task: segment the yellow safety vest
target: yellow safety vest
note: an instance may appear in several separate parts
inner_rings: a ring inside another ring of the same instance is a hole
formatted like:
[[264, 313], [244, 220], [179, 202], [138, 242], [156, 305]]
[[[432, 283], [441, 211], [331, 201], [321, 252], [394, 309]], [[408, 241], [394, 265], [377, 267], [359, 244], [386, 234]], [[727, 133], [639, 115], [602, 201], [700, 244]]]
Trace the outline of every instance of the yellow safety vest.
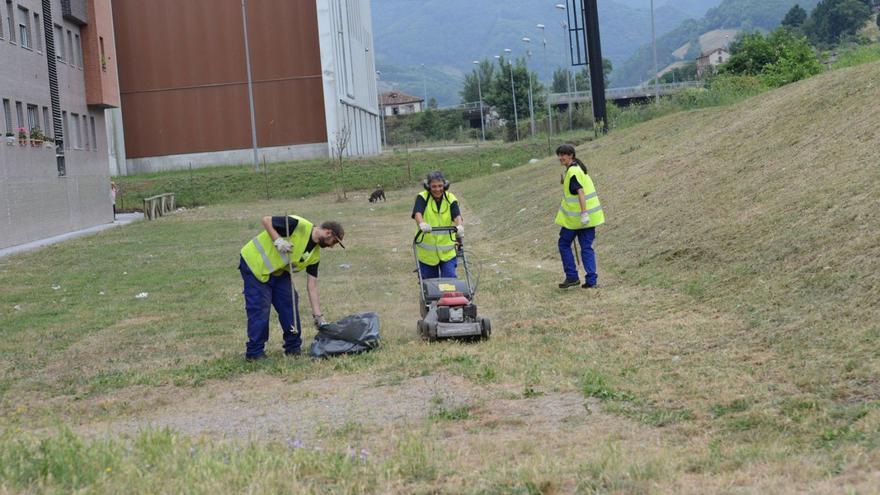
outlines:
[[[555, 223], [568, 229], [575, 230], [593, 227], [603, 224], [605, 220], [604, 213], [592, 180], [578, 165], [574, 164], [567, 168], [562, 186], [563, 196], [560, 207], [555, 219]], [[570, 194], [569, 188], [572, 177], [576, 177], [578, 182], [584, 190], [586, 210], [589, 214], [589, 224], [581, 224], [581, 213], [578, 194]]]
[[[455, 233], [434, 234], [430, 233], [423, 234], [417, 229], [417, 241], [416, 248], [418, 259], [425, 264], [433, 266], [452, 259], [456, 256], [455, 247]], [[430, 191], [424, 191], [419, 194], [427, 203], [423, 217], [423, 221], [433, 227], [450, 227], [454, 225], [451, 213], [451, 205], [458, 199], [450, 192], [445, 192], [439, 208]]]
[[313, 224], [301, 217], [294, 215], [290, 215], [291, 219], [297, 221], [293, 233], [285, 238], [293, 245], [290, 254], [283, 255], [276, 249], [268, 232], [264, 230], [241, 249], [241, 256], [257, 279], [264, 283], [268, 281], [271, 275], [287, 270], [292, 261], [293, 271], [298, 272], [311, 265], [318, 263], [320, 259], [320, 248], [317, 244], [309, 253], [305, 251], [311, 236]]

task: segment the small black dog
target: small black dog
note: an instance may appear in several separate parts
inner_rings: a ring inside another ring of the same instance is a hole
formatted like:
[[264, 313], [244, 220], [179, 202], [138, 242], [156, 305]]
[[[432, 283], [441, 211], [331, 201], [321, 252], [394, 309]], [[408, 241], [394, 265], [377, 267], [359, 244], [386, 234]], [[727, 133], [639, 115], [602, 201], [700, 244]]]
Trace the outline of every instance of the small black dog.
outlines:
[[381, 186], [377, 186], [376, 190], [372, 192], [368, 200], [370, 203], [377, 202], [381, 199], [382, 201], [386, 200], [385, 194], [383, 189]]

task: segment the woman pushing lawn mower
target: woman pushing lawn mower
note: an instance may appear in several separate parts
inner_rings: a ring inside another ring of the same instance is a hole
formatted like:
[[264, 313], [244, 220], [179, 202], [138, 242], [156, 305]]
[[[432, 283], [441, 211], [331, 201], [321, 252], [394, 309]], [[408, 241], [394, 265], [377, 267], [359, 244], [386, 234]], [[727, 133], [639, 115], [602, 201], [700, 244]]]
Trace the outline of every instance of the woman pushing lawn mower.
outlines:
[[[418, 194], [415, 200], [412, 216], [418, 226], [417, 234], [421, 231], [420, 241], [416, 247], [421, 278], [455, 278], [457, 265], [455, 244], [456, 236], [463, 237], [463, 228], [459, 205], [456, 196], [449, 191], [449, 182], [439, 170], [428, 174], [423, 184], [425, 190]], [[433, 228], [454, 226], [457, 234], [448, 233], [431, 233]]]

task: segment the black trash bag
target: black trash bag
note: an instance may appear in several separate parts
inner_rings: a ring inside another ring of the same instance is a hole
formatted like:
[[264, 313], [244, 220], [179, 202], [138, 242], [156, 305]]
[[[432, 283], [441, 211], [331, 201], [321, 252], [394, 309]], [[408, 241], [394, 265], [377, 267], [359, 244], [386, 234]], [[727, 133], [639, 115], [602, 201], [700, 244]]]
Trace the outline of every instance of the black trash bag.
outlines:
[[325, 324], [320, 327], [314, 341], [310, 347], [310, 356], [318, 358], [325, 358], [331, 356], [345, 354], [357, 354], [377, 348], [380, 342], [379, 333], [379, 318], [375, 312], [365, 312], [348, 316], [335, 322]]

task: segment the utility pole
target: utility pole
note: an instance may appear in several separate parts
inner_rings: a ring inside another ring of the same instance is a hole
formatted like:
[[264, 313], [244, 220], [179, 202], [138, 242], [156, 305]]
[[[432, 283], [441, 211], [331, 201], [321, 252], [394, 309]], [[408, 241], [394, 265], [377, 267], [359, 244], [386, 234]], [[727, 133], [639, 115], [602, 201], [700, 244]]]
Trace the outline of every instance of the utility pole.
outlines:
[[473, 64], [477, 67], [476, 71], [476, 75], [478, 84], [479, 106], [480, 117], [481, 121], [481, 125], [482, 141], [485, 141], [484, 115], [483, 112], [483, 103], [481, 87], [481, 78], [480, 61], [473, 61]]
[[605, 87], [602, 56], [600, 39], [597, 0], [582, 0], [584, 23], [586, 34], [585, 38], [587, 51], [587, 60], [590, 72], [593, 113], [596, 124], [600, 126], [601, 133], [607, 133], [608, 127], [606, 108]]
[[652, 38], [653, 60], [654, 83], [655, 91], [655, 102], [659, 105], [659, 84], [657, 50], [656, 41], [654, 7], [654, 0], [651, 0], [651, 28]]
[[504, 48], [504, 52], [508, 54], [510, 58], [508, 62], [510, 66], [510, 71], [511, 89], [513, 106], [515, 122], [515, 128], [516, 140], [519, 142], [520, 138], [518, 126], [518, 117], [517, 110], [513, 72], [514, 71], [512, 55], [512, 50], [508, 48]]

